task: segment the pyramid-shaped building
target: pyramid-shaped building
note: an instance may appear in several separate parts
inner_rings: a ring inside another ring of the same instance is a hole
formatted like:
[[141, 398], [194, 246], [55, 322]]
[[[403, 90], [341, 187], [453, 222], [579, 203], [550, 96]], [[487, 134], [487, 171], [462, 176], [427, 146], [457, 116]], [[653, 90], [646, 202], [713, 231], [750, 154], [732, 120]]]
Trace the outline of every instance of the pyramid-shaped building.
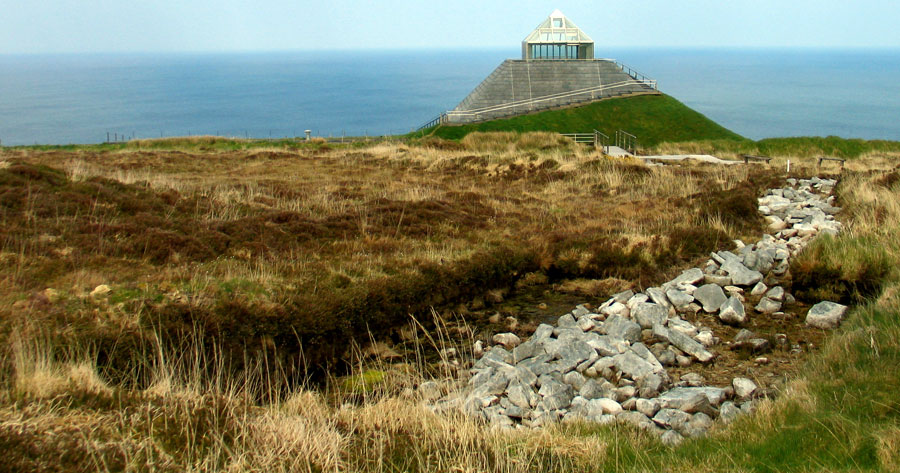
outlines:
[[656, 82], [611, 59], [594, 59], [594, 41], [558, 9], [557, 9], [522, 41], [522, 59], [506, 60], [453, 109], [424, 125], [423, 128], [441, 124], [457, 124], [472, 123], [578, 105], [614, 97], [659, 93], [656, 88]]

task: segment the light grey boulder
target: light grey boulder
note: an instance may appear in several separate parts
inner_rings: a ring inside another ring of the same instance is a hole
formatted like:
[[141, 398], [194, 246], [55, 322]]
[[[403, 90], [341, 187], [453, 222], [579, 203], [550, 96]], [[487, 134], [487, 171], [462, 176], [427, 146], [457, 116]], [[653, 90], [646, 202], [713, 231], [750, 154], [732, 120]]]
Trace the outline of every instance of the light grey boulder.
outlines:
[[552, 325], [546, 324], [540, 324], [532, 335], [529, 341], [541, 341], [549, 338], [552, 336], [554, 328]]
[[687, 386], [692, 387], [696, 387], [703, 386], [706, 382], [705, 378], [701, 374], [691, 372], [681, 375], [679, 385]]
[[774, 301], [783, 301], [785, 297], [785, 293], [784, 289], [780, 286], [776, 286], [769, 289], [766, 293], [766, 297]]
[[654, 303], [664, 306], [668, 310], [671, 306], [671, 305], [663, 290], [664, 289], [654, 287], [652, 288], [648, 288], [645, 292], [650, 298]]
[[704, 348], [703, 345], [686, 335], [678, 331], [670, 330], [668, 333], [668, 338], [671, 343], [679, 349], [701, 362], [704, 363], [711, 361], [715, 356]]
[[696, 337], [698, 330], [696, 326], [685, 320], [678, 318], [673, 318], [668, 320], [667, 324], [669, 331], [676, 331], [681, 333], [692, 338]]
[[631, 314], [634, 320], [642, 329], [652, 328], [654, 324], [659, 324], [663, 323], [668, 315], [668, 308], [655, 303], [645, 303], [638, 303], [633, 309]]
[[590, 318], [585, 316], [580, 318], [576, 322], [576, 326], [581, 330], [585, 332], [591, 331], [597, 324]]
[[614, 398], [616, 394], [616, 387], [606, 380], [588, 379], [579, 391], [579, 395], [584, 398], [589, 400], [603, 398]]
[[[724, 275], [712, 274], [706, 274], [704, 278], [704, 283], [709, 284], [713, 284], [717, 285], [721, 287], [727, 286], [732, 284], [732, 279], [728, 276]], [[693, 296], [696, 298], [696, 291]]]
[[768, 287], [761, 281], [760, 280], [753, 288], [750, 293], [752, 295], [757, 296], [765, 294], [768, 289]]
[[726, 424], [729, 423], [735, 419], [742, 413], [741, 409], [737, 407], [734, 403], [730, 401], [725, 401], [721, 406], [719, 410], [719, 419]]
[[544, 349], [543, 341], [532, 338], [512, 349], [512, 363], [516, 363], [529, 358], [546, 353]]
[[612, 399], [606, 398], [601, 398], [599, 399], [594, 399], [587, 402], [596, 409], [598, 409], [601, 414], [616, 415], [624, 411], [621, 404]]
[[823, 301], [810, 308], [806, 317], [806, 324], [810, 326], [822, 329], [832, 329], [837, 327], [841, 322], [847, 310], [847, 306], [828, 301]]
[[637, 399], [636, 401], [635, 408], [637, 411], [651, 418], [660, 410], [660, 404], [658, 400], [652, 399]]
[[650, 418], [639, 412], [635, 411], [624, 411], [616, 415], [616, 420], [621, 423], [630, 424], [642, 429], [646, 430], [657, 431], [657, 426]]
[[705, 312], [710, 313], [714, 313], [719, 310], [719, 309], [726, 300], [726, 297], [721, 287], [716, 284], [705, 284], [697, 289], [694, 293], [693, 297], [701, 304]]
[[570, 314], [565, 314], [559, 317], [557, 321], [557, 328], [565, 328], [576, 327], [576, 320], [574, 316]]
[[632, 342], [640, 341], [641, 337], [641, 326], [636, 322], [617, 316], [612, 316], [603, 323], [601, 330], [612, 337], [626, 340]]
[[734, 285], [741, 286], [752, 286], [759, 282], [763, 279], [763, 275], [758, 271], [752, 270], [746, 267], [742, 262], [735, 260], [727, 260], [722, 266], [722, 270], [726, 272], [731, 278]]
[[540, 399], [537, 393], [535, 393], [531, 387], [523, 385], [519, 383], [511, 384], [507, 390], [506, 397], [512, 404], [522, 409], [530, 409], [536, 406]]
[[586, 308], [583, 304], [580, 304], [576, 306], [576, 307], [572, 312], [573, 317], [577, 320], [579, 318], [590, 315], [590, 310]]
[[662, 407], [669, 408], [681, 409], [691, 401], [697, 394], [701, 394], [706, 397], [710, 405], [714, 407], [719, 405], [725, 400], [726, 394], [724, 389], [708, 386], [700, 387], [676, 387], [660, 395], [658, 399]]
[[655, 373], [664, 373], [664, 368], [652, 352], [642, 343], [635, 343], [629, 349], [652, 365]]
[[698, 268], [691, 268], [683, 272], [677, 277], [670, 281], [665, 285], [670, 286], [677, 286], [680, 284], [696, 284], [704, 279], [704, 274], [702, 270]]
[[665, 291], [666, 296], [671, 304], [676, 310], [683, 311], [688, 305], [694, 301], [694, 297], [692, 295], [688, 294], [677, 288], [670, 288]]
[[687, 425], [692, 419], [691, 415], [678, 409], [662, 408], [657, 413], [652, 419], [655, 423], [661, 427], [671, 429], [680, 432], [684, 431], [686, 429]]
[[498, 346], [494, 346], [489, 349], [473, 366], [474, 369], [480, 369], [492, 367], [499, 368], [511, 368], [511, 364], [513, 361], [513, 357], [511, 353]]
[[732, 384], [736, 397], [741, 400], [747, 400], [757, 391], [758, 387], [753, 381], [747, 378], [739, 378], [733, 378]]
[[691, 420], [687, 424], [684, 429], [685, 436], [690, 437], [699, 437], [705, 435], [710, 427], [714, 424], [712, 417], [707, 414], [702, 412], [698, 412], [692, 416]]
[[756, 306], [755, 310], [761, 313], [768, 314], [773, 314], [781, 309], [781, 303], [768, 298], [769, 297], [763, 297]]
[[499, 333], [492, 336], [492, 341], [496, 344], [501, 345], [508, 349], [514, 348], [521, 344], [521, 339], [516, 335], [512, 333]]
[[563, 378], [563, 381], [571, 386], [577, 391], [583, 387], [587, 380], [582, 374], [576, 371], [571, 371], [573, 372], [566, 373]]
[[637, 379], [655, 372], [655, 367], [647, 361], [632, 351], [627, 352], [613, 357], [617, 369], [631, 379]]
[[607, 316], [617, 315], [624, 317], [629, 312], [629, 308], [625, 304], [621, 302], [616, 301], [608, 306], [601, 309], [601, 313]]
[[638, 394], [643, 398], [654, 398], [658, 396], [663, 388], [665, 382], [663, 378], [660, 374], [653, 373], [642, 377], [637, 380], [637, 386], [639, 390]]
[[720, 308], [718, 316], [721, 321], [727, 324], [736, 325], [743, 324], [746, 320], [746, 313], [742, 302], [736, 296], [732, 296], [724, 302]]
[[684, 437], [676, 431], [672, 430], [667, 430], [661, 435], [660, 440], [664, 446], [673, 447], [680, 445], [684, 441]]
[[596, 350], [601, 356], [615, 356], [625, 351], [628, 347], [629, 343], [621, 339], [616, 339], [608, 335], [601, 335], [603, 336], [593, 337], [587, 340], [586, 343]]

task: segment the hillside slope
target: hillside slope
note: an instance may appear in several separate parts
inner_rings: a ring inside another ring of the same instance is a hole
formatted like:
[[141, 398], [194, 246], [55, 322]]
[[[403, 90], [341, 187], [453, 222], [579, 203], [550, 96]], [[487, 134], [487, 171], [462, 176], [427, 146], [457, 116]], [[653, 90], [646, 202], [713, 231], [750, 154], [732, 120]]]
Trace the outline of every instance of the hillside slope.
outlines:
[[605, 100], [578, 107], [555, 110], [474, 124], [458, 126], [441, 126], [432, 130], [432, 135], [446, 139], [460, 139], [473, 131], [550, 131], [562, 133], [586, 133], [596, 129], [612, 137], [618, 129], [637, 135], [641, 146], [652, 146], [661, 142], [673, 142], [703, 140], [745, 140], [741, 136], [725, 128], [668, 95], [640, 96]]

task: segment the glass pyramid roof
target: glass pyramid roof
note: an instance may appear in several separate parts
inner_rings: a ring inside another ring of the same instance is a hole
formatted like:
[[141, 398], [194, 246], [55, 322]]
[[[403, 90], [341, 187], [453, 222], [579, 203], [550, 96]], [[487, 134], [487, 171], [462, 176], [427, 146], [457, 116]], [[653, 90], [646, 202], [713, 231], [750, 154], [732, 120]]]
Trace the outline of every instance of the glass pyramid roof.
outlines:
[[523, 40], [524, 43], [532, 44], [549, 43], [566, 43], [570, 44], [579, 43], [593, 43], [592, 39], [579, 28], [561, 12], [557, 9]]

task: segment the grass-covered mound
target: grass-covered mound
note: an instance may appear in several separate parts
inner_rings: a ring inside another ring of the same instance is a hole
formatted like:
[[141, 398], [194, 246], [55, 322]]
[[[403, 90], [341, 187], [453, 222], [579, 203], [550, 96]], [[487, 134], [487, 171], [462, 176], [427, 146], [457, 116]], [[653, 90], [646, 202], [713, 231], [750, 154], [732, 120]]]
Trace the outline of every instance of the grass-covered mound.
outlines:
[[652, 146], [659, 143], [704, 140], [722, 140], [743, 141], [743, 137], [723, 127], [668, 95], [646, 95], [605, 100], [577, 107], [548, 111], [474, 124], [455, 126], [441, 126], [431, 131], [432, 135], [440, 138], [457, 140], [474, 131], [513, 131], [517, 132], [538, 131], [548, 131], [562, 133], [584, 133], [597, 130], [613, 138], [617, 130], [624, 130], [638, 137], [640, 146]]

